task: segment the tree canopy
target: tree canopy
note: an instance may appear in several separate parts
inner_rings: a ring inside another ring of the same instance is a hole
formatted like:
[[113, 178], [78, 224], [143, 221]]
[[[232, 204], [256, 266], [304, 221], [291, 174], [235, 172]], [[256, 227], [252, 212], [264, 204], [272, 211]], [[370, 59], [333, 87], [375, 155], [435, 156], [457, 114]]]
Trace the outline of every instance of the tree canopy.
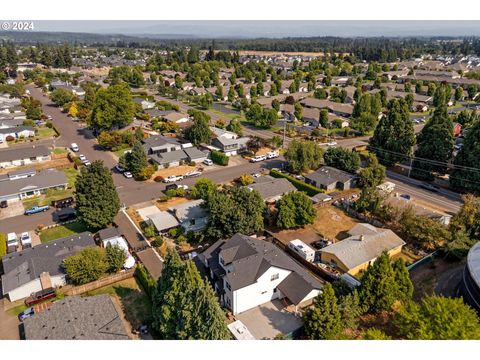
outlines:
[[75, 194], [76, 202], [77, 217], [89, 227], [93, 230], [98, 230], [103, 228], [112, 223], [114, 218], [120, 209], [120, 201], [110, 171], [104, 166], [102, 161], [93, 161], [91, 165], [83, 169], [77, 178], [75, 186], [76, 190]]
[[395, 321], [399, 334], [407, 339], [416, 340], [480, 340], [480, 321], [476, 312], [463, 302], [462, 298], [451, 298], [432, 296], [427, 296], [419, 303], [410, 302], [403, 307], [395, 316]]
[[408, 107], [404, 99], [393, 100], [389, 103], [387, 116], [382, 117], [375, 129], [374, 134], [370, 142], [370, 147], [377, 155], [380, 161], [388, 165], [392, 164], [399, 161], [404, 160], [412, 155], [412, 148], [415, 143], [415, 136], [412, 121], [411, 121]]
[[359, 169], [360, 165], [360, 158], [357, 152], [340, 147], [331, 147], [325, 152], [324, 156], [325, 164], [347, 172], [354, 173]]
[[175, 251], [169, 250], [166, 257], [162, 273], [153, 296], [153, 306], [152, 310], [153, 318], [153, 327], [158, 333], [161, 339], [170, 340], [222, 340], [231, 339], [225, 322], [226, 318], [210, 285], [204, 282], [192, 261], [183, 262]]
[[286, 159], [289, 167], [292, 172], [297, 173], [303, 172], [309, 170], [316, 170], [322, 164], [323, 160], [323, 149], [313, 141], [298, 140], [294, 140], [289, 143], [288, 148], [285, 154]]
[[286, 229], [303, 226], [307, 224], [311, 224], [314, 222], [316, 215], [316, 210], [313, 206], [312, 200], [304, 192], [294, 191], [283, 195], [281, 199], [277, 201], [276, 206], [278, 210], [276, 221], [277, 226]]
[[123, 84], [112, 85], [105, 89], [102, 88], [97, 91], [92, 109], [91, 114], [88, 120], [89, 125], [99, 130], [109, 130], [118, 127], [123, 127], [132, 123], [135, 109], [130, 90], [127, 85], [122, 83]]

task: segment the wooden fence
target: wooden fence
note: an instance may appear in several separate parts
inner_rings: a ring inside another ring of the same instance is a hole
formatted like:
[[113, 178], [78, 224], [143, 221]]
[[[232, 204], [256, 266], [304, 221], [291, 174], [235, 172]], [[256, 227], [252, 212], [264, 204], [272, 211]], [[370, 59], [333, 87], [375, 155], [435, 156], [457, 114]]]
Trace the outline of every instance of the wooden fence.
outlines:
[[134, 276], [135, 268], [134, 268], [115, 274], [109, 276], [89, 283], [84, 285], [73, 287], [69, 289], [64, 294], [69, 296], [82, 294], [91, 291], [95, 290], [108, 285], [112, 284], [116, 282], [130, 278]]

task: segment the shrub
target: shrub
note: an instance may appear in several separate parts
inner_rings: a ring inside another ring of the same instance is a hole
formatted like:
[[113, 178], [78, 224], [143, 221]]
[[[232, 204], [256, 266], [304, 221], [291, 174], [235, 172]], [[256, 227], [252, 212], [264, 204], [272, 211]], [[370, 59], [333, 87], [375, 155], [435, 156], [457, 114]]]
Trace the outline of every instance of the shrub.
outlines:
[[177, 227], [169, 230], [169, 234], [172, 238], [176, 238], [183, 234], [183, 228], [179, 227]]
[[162, 182], [164, 179], [164, 177], [160, 176], [156, 176], [154, 179], [155, 182]]
[[158, 235], [156, 236], [155, 237], [155, 241], [154, 239], [151, 243], [152, 246], [156, 247], [160, 247], [164, 244], [164, 240], [162, 236]]
[[216, 150], [212, 150], [211, 153], [211, 158], [214, 163], [223, 166], [227, 166], [229, 162], [229, 158], [228, 156], [221, 152]]
[[297, 179], [286, 174], [281, 173], [275, 170], [271, 170], [269, 174], [274, 177], [277, 178], [285, 178], [294, 185], [297, 190], [306, 192], [309, 196], [313, 196], [319, 193], [324, 192], [320, 189], [319, 189], [312, 185], [306, 183]]
[[156, 230], [153, 224], [146, 224], [144, 223], [143, 229], [144, 235], [148, 238], [150, 238], [155, 236], [155, 232]]
[[156, 281], [152, 278], [143, 265], [139, 264], [138, 264], [135, 270], [134, 276], [135, 276], [142, 286], [151, 299], [156, 286]]
[[46, 122], [45, 126], [48, 128], [53, 128], [53, 123], [51, 121], [47, 121], [49, 122]]
[[155, 169], [150, 165], [147, 166], [141, 169], [136, 178], [136, 179], [141, 180], [147, 180], [151, 178], [155, 171]]

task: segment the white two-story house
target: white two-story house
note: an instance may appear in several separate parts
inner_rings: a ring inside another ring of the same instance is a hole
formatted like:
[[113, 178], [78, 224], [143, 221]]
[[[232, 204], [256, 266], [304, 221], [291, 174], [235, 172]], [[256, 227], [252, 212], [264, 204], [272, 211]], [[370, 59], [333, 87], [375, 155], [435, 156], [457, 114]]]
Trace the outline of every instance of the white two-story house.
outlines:
[[220, 296], [222, 305], [230, 309], [235, 315], [276, 299], [282, 299], [286, 302], [301, 307], [309, 305], [320, 292], [323, 284], [283, 251], [271, 243], [240, 234], [235, 234], [231, 239], [218, 241], [199, 256], [214, 283], [215, 290]]

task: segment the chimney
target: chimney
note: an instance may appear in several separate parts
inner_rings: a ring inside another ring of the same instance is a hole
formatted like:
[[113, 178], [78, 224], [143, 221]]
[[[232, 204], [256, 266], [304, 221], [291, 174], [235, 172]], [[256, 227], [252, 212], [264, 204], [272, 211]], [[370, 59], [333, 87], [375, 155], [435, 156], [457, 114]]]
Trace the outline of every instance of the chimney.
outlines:
[[363, 234], [361, 236], [360, 234], [359, 241], [364, 241], [365, 238]]

